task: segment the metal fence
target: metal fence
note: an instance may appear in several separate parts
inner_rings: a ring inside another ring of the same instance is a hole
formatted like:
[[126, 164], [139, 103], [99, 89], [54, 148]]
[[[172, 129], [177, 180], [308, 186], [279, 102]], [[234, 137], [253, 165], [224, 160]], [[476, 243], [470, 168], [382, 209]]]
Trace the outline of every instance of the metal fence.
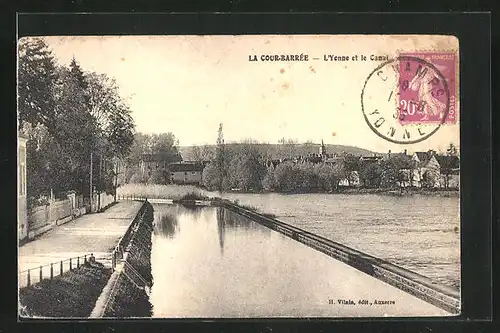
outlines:
[[146, 208], [146, 201], [144, 201], [136, 216], [134, 218], [129, 225], [124, 235], [120, 239], [118, 243], [112, 253], [112, 268], [115, 269], [116, 261], [123, 258], [125, 251], [126, 253], [126, 248], [129, 244], [132, 236], [138, 224], [144, 216]]
[[129, 195], [117, 195], [117, 200], [137, 200], [141, 201], [146, 200], [149, 198], [153, 198], [155, 196], [147, 196], [149, 197], [138, 195], [133, 194]]
[[86, 255], [71, 258], [59, 261], [22, 271], [19, 273], [19, 277], [18, 284], [19, 288], [28, 287], [32, 285], [40, 282], [44, 279], [52, 279], [65, 273], [79, 267], [87, 262], [90, 257], [90, 254], [84, 254]]

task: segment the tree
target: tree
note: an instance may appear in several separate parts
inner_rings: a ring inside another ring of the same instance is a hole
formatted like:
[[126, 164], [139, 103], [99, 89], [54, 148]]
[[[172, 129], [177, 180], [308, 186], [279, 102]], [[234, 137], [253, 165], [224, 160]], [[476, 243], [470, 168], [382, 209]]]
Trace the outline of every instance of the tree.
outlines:
[[458, 156], [451, 155], [447, 155], [445, 156], [436, 156], [436, 160], [437, 159], [440, 166], [440, 170], [439, 171], [441, 176], [444, 181], [444, 188], [447, 189], [449, 188], [449, 184], [452, 176], [457, 170], [459, 167], [459, 160]]
[[277, 185], [275, 181], [274, 168], [271, 166], [267, 168], [266, 173], [262, 181], [263, 190], [264, 189], [269, 191], [276, 190]]
[[447, 152], [447, 156], [458, 156], [458, 150], [454, 144], [452, 143], [450, 143], [446, 151]]
[[121, 113], [116, 113], [110, 116], [110, 122], [105, 132], [105, 136], [110, 144], [110, 153], [115, 156], [121, 157], [126, 156], [130, 153], [134, 138], [134, 122], [129, 108], [122, 106]]
[[227, 163], [223, 133], [223, 125], [224, 124], [220, 123], [218, 131], [217, 143], [216, 156], [215, 165], [217, 177], [218, 188], [219, 192], [223, 190], [223, 182], [226, 177], [227, 173], [227, 169], [226, 164]]
[[169, 177], [167, 177], [167, 171], [162, 170], [160, 169], [156, 169], [151, 175], [149, 179], [148, 178], [147, 183], [154, 184], [167, 184]]
[[265, 175], [266, 168], [263, 162], [263, 158], [253, 142], [248, 140], [239, 145], [238, 151], [233, 154], [230, 163], [229, 170], [231, 170], [230, 177], [230, 186], [233, 187], [240, 188], [246, 191], [250, 190], [259, 191], [262, 189], [262, 181]]
[[374, 188], [379, 187], [381, 183], [381, 179], [382, 171], [380, 167], [377, 163], [365, 163], [361, 165], [359, 175], [360, 181], [364, 187], [370, 188]]
[[333, 165], [333, 172], [335, 179], [335, 189], [337, 189], [341, 180], [346, 179], [348, 179], [350, 175], [348, 170], [343, 162], [341, 162]]
[[357, 171], [359, 168], [359, 157], [353, 155], [353, 154], [343, 152], [342, 157], [342, 161], [344, 169], [345, 169], [346, 177], [349, 186], [351, 186], [354, 181], [354, 171]]
[[167, 132], [168, 133], [152, 134], [150, 137], [149, 143], [152, 154], [163, 154], [171, 156], [173, 159], [178, 153], [178, 148], [177, 150], [178, 141], [173, 133]]
[[18, 81], [18, 96], [19, 126], [21, 130], [25, 122], [29, 122], [33, 128], [40, 124], [44, 125], [52, 135], [55, 131], [54, 128], [56, 111], [54, 97], [54, 89], [58, 79], [55, 58], [42, 38], [28, 38], [26, 37], [19, 40]]
[[197, 146], [192, 146], [193, 160], [199, 163], [203, 162], [204, 159], [203, 158], [201, 150], [201, 147]]
[[140, 171], [135, 171], [137, 172], [133, 173], [129, 180], [129, 183], [146, 183], [148, 179], [145, 179], [145, 178]]
[[315, 174], [314, 164], [310, 162], [304, 162], [300, 163], [295, 163], [295, 167], [297, 174], [297, 178], [298, 184], [296, 185], [298, 189], [305, 190], [312, 190], [318, 188], [318, 177], [316, 173]]
[[204, 162], [213, 160], [214, 158], [213, 150], [208, 146], [206, 145], [202, 145], [200, 146], [192, 146], [192, 148], [193, 160], [202, 163]]
[[278, 148], [278, 155], [280, 159], [291, 159], [297, 156], [297, 147], [298, 141], [290, 138], [286, 139], [283, 137], [277, 142], [281, 145]]
[[435, 173], [434, 173], [429, 170], [428, 170], [424, 172], [422, 176], [422, 187], [427, 188], [432, 188], [436, 182], [436, 177]]
[[339, 180], [335, 171], [334, 167], [330, 164], [323, 163], [319, 163], [314, 165], [314, 172], [318, 180], [318, 187], [326, 191], [333, 191], [337, 186]]
[[[84, 193], [88, 193], [89, 185], [90, 157], [91, 153], [95, 153], [101, 138], [98, 127], [94, 119], [88, 110], [81, 84], [77, 76], [65, 67], [60, 67], [59, 70], [60, 83], [57, 88], [55, 132], [53, 136], [62, 149], [62, 154], [59, 158], [68, 162], [71, 172], [71, 177], [76, 181], [72, 184], [67, 184], [69, 188], [74, 187], [79, 191]], [[99, 170], [99, 163], [93, 163], [95, 175], [97, 175]]]
[[[61, 168], [61, 164], [56, 165], [57, 162], [65, 162], [58, 158], [60, 147], [49, 134], [47, 129], [42, 124], [27, 130], [29, 137], [27, 143], [27, 175], [30, 175], [27, 179], [27, 184], [28, 202], [31, 209], [32, 204], [36, 198], [43, 194], [48, 195], [51, 189], [57, 186], [55, 172]], [[63, 163], [62, 170], [66, 169]]]
[[205, 187], [209, 190], [216, 190], [220, 188], [219, 177], [215, 162], [213, 162], [209, 164], [203, 169], [202, 178], [202, 182]]
[[274, 182], [276, 185], [276, 190], [283, 192], [290, 192], [294, 191], [297, 187], [297, 174], [294, 168], [294, 164], [288, 161], [279, 164], [274, 171]]
[[106, 150], [102, 152], [108, 157], [118, 156], [123, 157], [129, 153], [133, 143], [134, 133], [134, 122], [132, 117], [130, 108], [125, 101], [120, 95], [118, 86], [115, 79], [111, 78], [104, 74], [98, 74], [94, 72], [83, 73], [73, 59], [71, 66], [76, 78], [81, 84], [84, 94], [85, 101], [90, 113], [93, 117], [106, 144]]
[[[90, 187], [89, 178], [91, 152], [94, 158], [93, 173], [102, 177], [94, 178], [93, 182], [99, 189], [112, 190], [113, 178], [115, 177], [112, 156], [128, 154], [132, 141], [134, 124], [129, 109], [118, 93], [117, 87], [113, 80], [107, 80], [105, 76], [84, 72], [74, 57], [68, 67], [58, 65], [50, 50], [42, 38], [22, 38], [19, 43], [19, 70], [18, 74], [19, 94], [19, 125], [30, 138], [27, 149], [27, 163], [30, 175], [27, 179], [30, 197], [52, 190], [57, 194], [67, 190], [74, 190], [88, 195]], [[103, 122], [96, 114], [105, 114]]]

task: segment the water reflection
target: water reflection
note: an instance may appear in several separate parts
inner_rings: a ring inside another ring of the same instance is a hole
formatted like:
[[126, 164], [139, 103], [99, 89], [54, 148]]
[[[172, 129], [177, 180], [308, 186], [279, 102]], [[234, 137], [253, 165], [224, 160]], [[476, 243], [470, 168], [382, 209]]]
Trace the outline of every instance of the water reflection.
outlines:
[[171, 212], [162, 212], [157, 214], [159, 215], [154, 220], [158, 221], [154, 230], [156, 234], [161, 234], [169, 238], [173, 238], [175, 234], [179, 229], [179, 226], [176, 213]]
[[220, 250], [221, 256], [224, 255], [224, 248], [225, 228], [226, 222], [224, 216], [224, 211], [221, 207], [217, 207], [217, 215], [218, 231]]
[[260, 232], [269, 233], [272, 231], [268, 228], [264, 228], [257, 223], [246, 217], [236, 213], [230, 210], [225, 209], [221, 207], [216, 207], [217, 211], [217, 219], [223, 221], [225, 225], [232, 229], [242, 229], [255, 231]]

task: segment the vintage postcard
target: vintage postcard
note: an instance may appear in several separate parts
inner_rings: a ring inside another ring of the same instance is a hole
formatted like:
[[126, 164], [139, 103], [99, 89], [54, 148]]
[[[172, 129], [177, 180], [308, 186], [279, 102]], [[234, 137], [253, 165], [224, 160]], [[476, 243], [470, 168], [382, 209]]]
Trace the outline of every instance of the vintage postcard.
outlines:
[[406, 317], [452, 317], [461, 314], [460, 240], [459, 39], [444, 35], [185, 35], [181, 36], [67, 36], [25, 37], [18, 40], [18, 208], [19, 318], [29, 318], [313, 318]]

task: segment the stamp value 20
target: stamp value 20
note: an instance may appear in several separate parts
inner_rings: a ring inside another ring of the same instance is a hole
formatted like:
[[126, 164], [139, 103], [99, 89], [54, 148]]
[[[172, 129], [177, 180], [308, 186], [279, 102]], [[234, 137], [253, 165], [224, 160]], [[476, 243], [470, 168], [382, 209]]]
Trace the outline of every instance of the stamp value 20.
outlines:
[[371, 129], [379, 136], [393, 143], [408, 144], [423, 141], [432, 135], [444, 124], [455, 124], [457, 120], [457, 80], [457, 61], [455, 52], [436, 52], [412, 52], [400, 53], [398, 57], [382, 64], [373, 70], [367, 78], [361, 94], [361, 101], [364, 118]]
[[[405, 56], [408, 60], [399, 62], [399, 84], [398, 95], [399, 119], [401, 124], [442, 123], [456, 123], [456, 58], [454, 53], [434, 52], [404, 53], [400, 54], [403, 60]], [[416, 58], [424, 60], [427, 64], [417, 60], [413, 60], [410, 58]], [[432, 64], [433, 68], [427, 65]]]

